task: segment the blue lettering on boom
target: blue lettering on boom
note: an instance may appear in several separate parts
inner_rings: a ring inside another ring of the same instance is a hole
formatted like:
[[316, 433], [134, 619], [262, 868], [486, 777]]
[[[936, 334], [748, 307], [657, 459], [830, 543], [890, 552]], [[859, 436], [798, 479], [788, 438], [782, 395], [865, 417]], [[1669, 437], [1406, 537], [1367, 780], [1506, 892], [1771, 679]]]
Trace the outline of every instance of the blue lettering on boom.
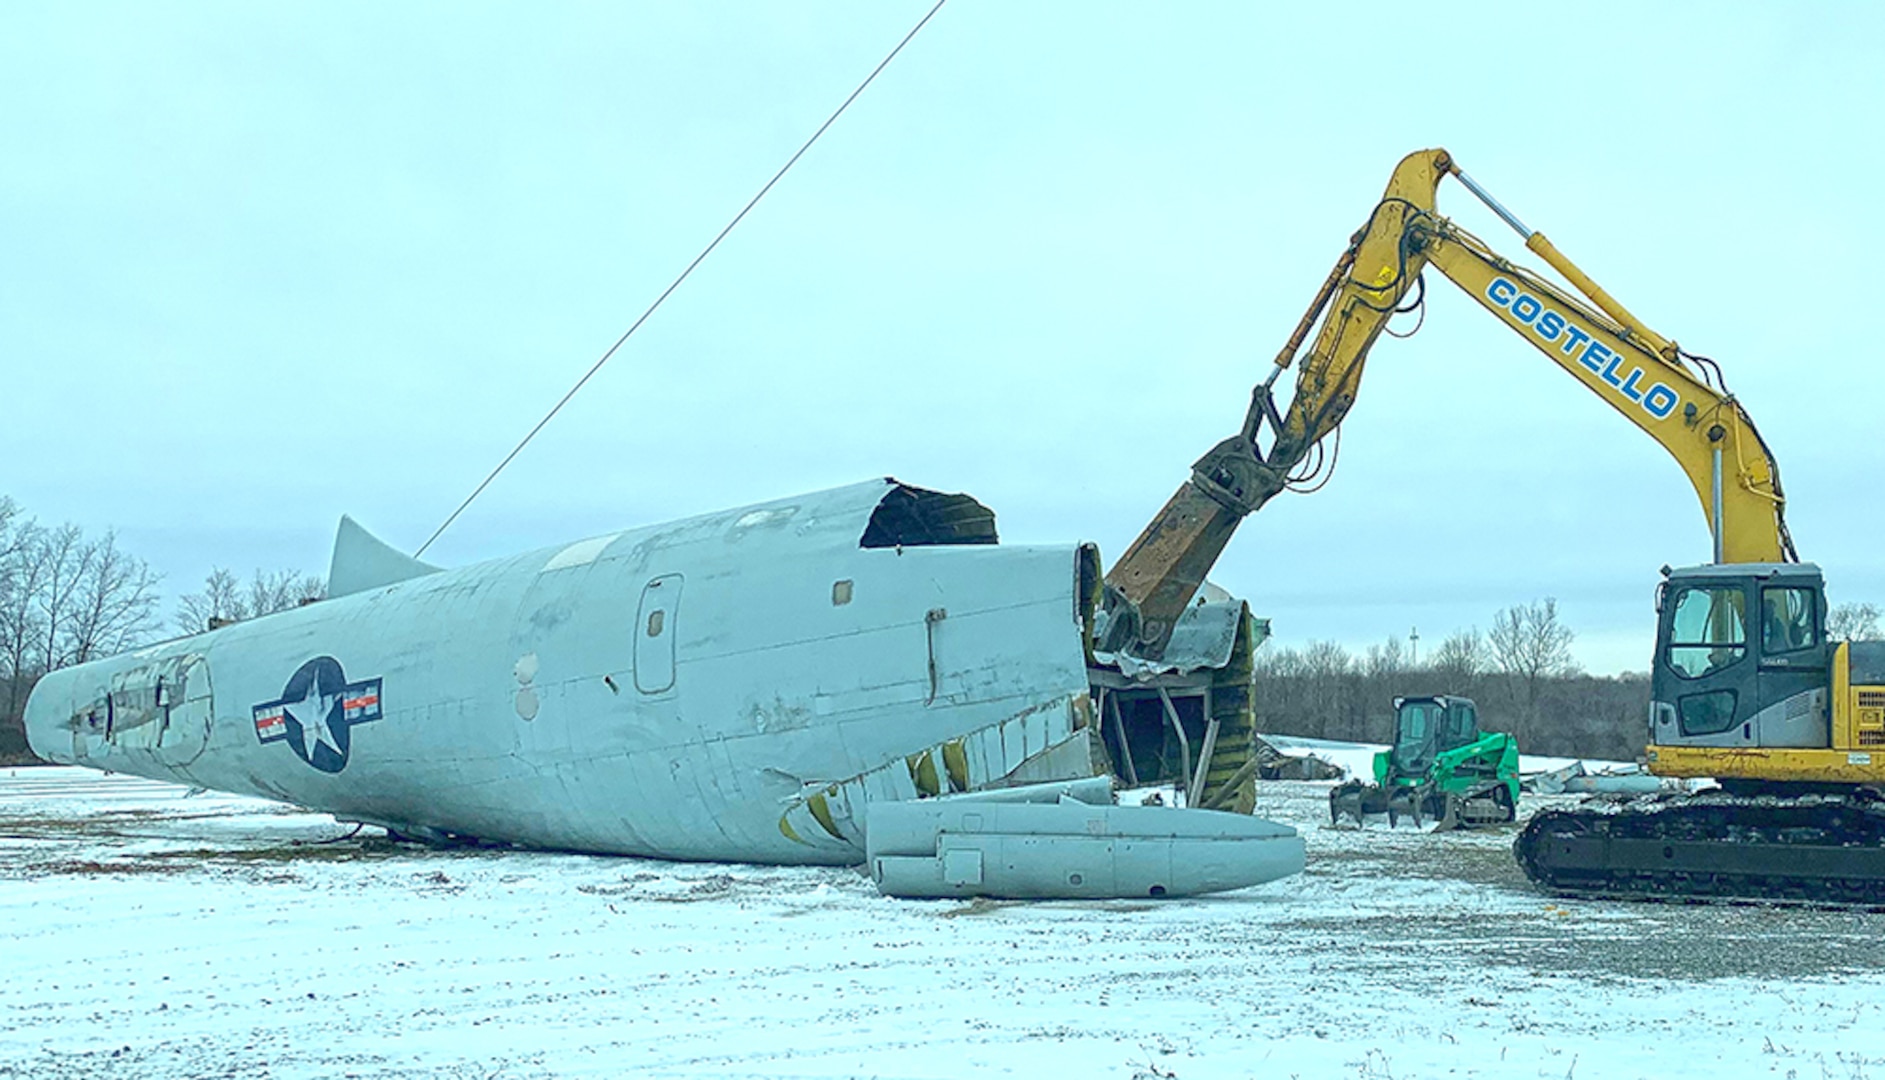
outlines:
[[1484, 293], [1494, 306], [1505, 311], [1544, 342], [1556, 343], [1562, 355], [1573, 358], [1655, 419], [1666, 419], [1681, 401], [1677, 392], [1661, 382], [1654, 383], [1645, 391], [1638, 388], [1645, 371], [1634, 366], [1626, 377], [1619, 377], [1618, 371], [1626, 357], [1611, 350], [1565, 316], [1545, 307], [1542, 300], [1522, 290], [1512, 281], [1501, 276], [1492, 279]]
[[1565, 332], [1566, 341], [1561, 347], [1561, 351], [1567, 355], [1573, 354], [1580, 345], [1590, 340], [1590, 334], [1573, 325], [1567, 325]]
[[1678, 395], [1664, 384], [1656, 383], [1644, 395], [1642, 403], [1643, 408], [1659, 419], [1665, 418], [1672, 413], [1679, 400]]
[[1593, 340], [1580, 358], [1580, 362], [1594, 373], [1601, 373], [1603, 366], [1603, 362], [1615, 355], [1608, 347]]

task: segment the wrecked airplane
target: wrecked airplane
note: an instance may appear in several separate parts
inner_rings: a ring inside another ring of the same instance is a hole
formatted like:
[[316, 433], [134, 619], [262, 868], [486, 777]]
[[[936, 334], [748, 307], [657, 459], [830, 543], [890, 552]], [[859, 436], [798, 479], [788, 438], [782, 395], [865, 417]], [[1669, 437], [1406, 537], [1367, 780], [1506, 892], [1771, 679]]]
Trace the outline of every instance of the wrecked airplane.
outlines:
[[[1176, 895], [1256, 884], [1300, 871], [1304, 842], [1289, 828], [1254, 821], [1250, 665], [1261, 627], [1240, 601], [1210, 598], [1186, 608], [1156, 662], [1095, 650], [1102, 571], [1093, 545], [998, 547], [993, 513], [971, 498], [883, 480], [627, 531], [461, 568], [444, 570], [407, 557], [342, 519], [325, 600], [49, 674], [32, 694], [25, 717], [32, 749], [45, 759], [294, 803], [411, 838], [682, 859], [798, 864], [865, 864], [872, 805], [990, 799], [1036, 803], [1031, 811], [933, 815], [929, 825], [899, 819], [900, 838], [928, 828], [921, 852], [898, 846], [893, 857], [932, 859], [934, 873], [901, 865], [892, 880], [923, 879], [918, 895]], [[1115, 814], [1109, 784], [1065, 784], [1112, 777], [1184, 790], [1193, 809]], [[1241, 812], [1247, 826], [1217, 826], [1200, 806]], [[1211, 873], [1185, 870], [1208, 848]]]

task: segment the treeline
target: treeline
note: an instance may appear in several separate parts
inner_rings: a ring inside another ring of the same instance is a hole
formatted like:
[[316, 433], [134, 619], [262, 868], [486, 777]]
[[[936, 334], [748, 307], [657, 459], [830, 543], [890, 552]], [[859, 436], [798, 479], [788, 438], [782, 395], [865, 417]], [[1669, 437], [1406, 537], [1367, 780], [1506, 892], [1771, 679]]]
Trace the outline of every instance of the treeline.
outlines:
[[[1267, 644], [1257, 652], [1255, 709], [1260, 732], [1385, 744], [1394, 736], [1394, 697], [1457, 693], [1475, 700], [1483, 729], [1513, 733], [1526, 754], [1632, 761], [1642, 754], [1648, 735], [1649, 678], [1646, 672], [1597, 677], [1581, 672], [1569, 652], [1576, 634], [1562, 622], [1553, 599], [1498, 611], [1488, 632], [1481, 634], [1476, 628], [1455, 632], [1419, 663], [1398, 637], [1355, 653], [1334, 642], [1312, 642], [1300, 649]], [[1827, 633], [1834, 640], [1879, 640], [1881, 610], [1868, 602], [1833, 606], [1827, 618]]]
[[[23, 712], [33, 686], [49, 672], [137, 647], [162, 636], [160, 577], [144, 560], [122, 549], [113, 531], [89, 538], [77, 524], [48, 526], [28, 517], [13, 499], [0, 495], [0, 765], [35, 762], [25, 736]], [[220, 567], [210, 574], [202, 590], [181, 596], [174, 626], [184, 634], [291, 606], [322, 594], [322, 580], [289, 572], [257, 573], [247, 584]]]
[[1641, 756], [1646, 741], [1650, 678], [1645, 674], [1631, 673], [1615, 676], [1572, 674], [1540, 678], [1533, 693], [1502, 672], [1444, 673], [1427, 666], [1372, 673], [1352, 655], [1347, 669], [1284, 674], [1259, 670], [1255, 706], [1259, 732], [1382, 744], [1392, 741], [1395, 697], [1455, 693], [1475, 700], [1483, 729], [1513, 733], [1524, 753], [1628, 761]]
[[1649, 688], [1648, 675], [1592, 676], [1581, 672], [1569, 652], [1575, 634], [1563, 623], [1553, 598], [1498, 611], [1487, 633], [1472, 629], [1455, 632], [1418, 663], [1398, 637], [1355, 653], [1334, 642], [1313, 642], [1301, 649], [1268, 645], [1258, 650], [1255, 703], [1260, 732], [1375, 743], [1392, 741], [1395, 697], [1456, 693], [1474, 699], [1484, 729], [1513, 733], [1525, 753], [1630, 761], [1639, 756], [1646, 741]]

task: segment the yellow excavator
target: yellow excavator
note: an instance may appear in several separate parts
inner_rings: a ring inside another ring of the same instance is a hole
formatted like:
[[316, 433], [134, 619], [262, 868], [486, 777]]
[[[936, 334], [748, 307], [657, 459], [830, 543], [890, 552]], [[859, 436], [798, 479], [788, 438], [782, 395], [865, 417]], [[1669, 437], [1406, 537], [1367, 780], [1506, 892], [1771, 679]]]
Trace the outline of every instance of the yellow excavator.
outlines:
[[[1691, 480], [1714, 537], [1712, 564], [1664, 571], [1656, 596], [1657, 624], [1646, 761], [1660, 777], [1715, 778], [1720, 786], [1689, 795], [1536, 814], [1515, 843], [1515, 855], [1532, 881], [1563, 894], [1688, 898], [1733, 897], [1869, 905], [1885, 898], [1885, 642], [1831, 642], [1822, 575], [1815, 565], [1799, 562], [1785, 522], [1785, 499], [1773, 455], [1714, 364], [1651, 330], [1468, 176], [1445, 150], [1429, 148], [1405, 157], [1251, 399], [1241, 431], [1213, 447], [1105, 578], [1104, 647], [1156, 658], [1184, 607], [1242, 519], [1277, 494], [1325, 481], [1324, 447], [1354, 403], [1369, 350], [1394, 316], [1417, 309], [1424, 297], [1423, 269], [1434, 267], [1535, 348], [1663, 446]], [[1450, 174], [1524, 238], [1524, 246], [1573, 286], [1577, 294], [1511, 262], [1435, 210], [1437, 187]], [[1287, 410], [1279, 410], [1273, 392], [1279, 376], [1293, 365], [1299, 370]]]

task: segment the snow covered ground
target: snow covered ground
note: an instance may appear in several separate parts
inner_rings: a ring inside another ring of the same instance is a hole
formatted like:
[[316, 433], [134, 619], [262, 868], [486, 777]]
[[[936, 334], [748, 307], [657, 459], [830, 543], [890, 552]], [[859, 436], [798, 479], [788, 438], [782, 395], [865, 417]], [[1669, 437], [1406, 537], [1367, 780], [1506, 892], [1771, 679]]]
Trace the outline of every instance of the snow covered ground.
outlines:
[[1122, 1077], [1566, 1077], [1769, 1077], [1814, 1080], [1885, 1077], [1885, 916], [1858, 913], [1557, 901], [1529, 890], [1509, 856], [1511, 833], [1427, 834], [1326, 828], [1326, 784], [1264, 783], [1257, 812], [1304, 829], [1311, 863], [1302, 877], [1196, 901], [1077, 903], [906, 902], [881, 898], [858, 871], [685, 864], [523, 852], [438, 852], [352, 837], [325, 815], [74, 769], [0, 770], [0, 1077], [953, 1077], [967, 1075]]

